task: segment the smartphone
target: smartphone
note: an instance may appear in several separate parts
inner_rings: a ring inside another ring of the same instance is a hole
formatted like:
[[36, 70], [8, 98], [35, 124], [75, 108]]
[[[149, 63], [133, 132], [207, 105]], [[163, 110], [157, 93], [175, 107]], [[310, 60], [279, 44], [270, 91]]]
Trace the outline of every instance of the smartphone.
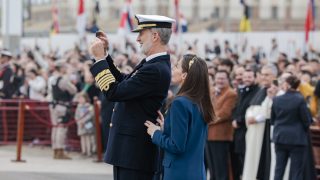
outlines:
[[99, 30], [100, 31], [95, 32], [97, 33], [95, 34], [97, 38], [98, 38], [103, 35], [103, 32]]

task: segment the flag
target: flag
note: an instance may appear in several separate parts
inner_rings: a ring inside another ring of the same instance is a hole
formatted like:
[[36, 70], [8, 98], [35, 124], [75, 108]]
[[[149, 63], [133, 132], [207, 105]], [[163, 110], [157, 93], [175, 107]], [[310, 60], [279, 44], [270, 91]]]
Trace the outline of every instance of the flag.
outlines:
[[100, 14], [100, 4], [98, 0], [96, 0], [95, 6], [94, 10], [96, 10], [94, 12], [96, 13], [94, 14], [98, 14], [96, 15]]
[[127, 32], [131, 32], [133, 29], [132, 13], [131, 6], [131, 0], [126, 0], [126, 2], [123, 9], [121, 16], [120, 23], [118, 31], [119, 34], [122, 34]]
[[175, 19], [176, 21], [174, 25], [173, 26], [173, 31], [174, 33], [178, 33], [179, 29], [179, 21], [180, 17], [179, 4], [179, 0], [175, 0], [174, 3], [175, 15]]
[[315, 30], [315, 23], [314, 25], [315, 21], [314, 22], [315, 14], [315, 5], [314, 0], [309, 0], [307, 9], [307, 13], [305, 23], [305, 41], [308, 42], [309, 38], [309, 31], [311, 30]]
[[240, 2], [243, 6], [244, 10], [243, 16], [240, 22], [240, 24], [239, 31], [242, 32], [250, 32], [252, 29], [251, 30], [250, 14], [250, 8], [246, 3], [244, 0], [240, 0]]
[[84, 0], [79, 0], [78, 9], [77, 17], [77, 21], [76, 28], [78, 33], [82, 38], [85, 34], [86, 28], [86, 20], [85, 11]]
[[93, 21], [97, 22], [97, 19], [100, 13], [100, 4], [98, 0], [96, 0], [95, 3], [95, 5], [93, 11]]
[[180, 11], [179, 4], [179, 0], [175, 0], [174, 4], [175, 8], [174, 7], [175, 11], [175, 18], [176, 22], [175, 23], [173, 26], [173, 31], [174, 33], [178, 33], [180, 32], [184, 33], [188, 31], [188, 23], [186, 19], [182, 13]]
[[59, 27], [58, 14], [58, 10], [56, 4], [56, 0], [52, 1], [52, 21], [51, 30], [51, 34], [55, 34], [59, 33]]
[[181, 31], [182, 33], [186, 33], [188, 30], [188, 24], [187, 19], [182, 15], [184, 14], [180, 14], [180, 21], [179, 19], [180, 25], [179, 26], [181, 27]]

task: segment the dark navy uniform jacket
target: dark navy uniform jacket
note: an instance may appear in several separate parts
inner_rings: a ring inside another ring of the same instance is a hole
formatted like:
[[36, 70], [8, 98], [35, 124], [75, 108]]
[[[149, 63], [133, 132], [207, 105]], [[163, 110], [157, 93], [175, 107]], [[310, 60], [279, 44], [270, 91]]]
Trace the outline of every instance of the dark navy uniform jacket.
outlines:
[[104, 162], [120, 167], [151, 172], [156, 172], [158, 149], [152, 142], [150, 137], [147, 133], [147, 129], [144, 125], [145, 120], [150, 120], [156, 124], [157, 112], [161, 107], [164, 100], [166, 98], [171, 79], [171, 74], [170, 55], [165, 55], [159, 56], [152, 59], [147, 62], [144, 60], [135, 68], [131, 74], [126, 75], [121, 73], [115, 66], [112, 59], [109, 54], [106, 59], [95, 63], [91, 68], [91, 72], [94, 76], [97, 83], [108, 99], [115, 102], [115, 105], [110, 126], [110, 132]]

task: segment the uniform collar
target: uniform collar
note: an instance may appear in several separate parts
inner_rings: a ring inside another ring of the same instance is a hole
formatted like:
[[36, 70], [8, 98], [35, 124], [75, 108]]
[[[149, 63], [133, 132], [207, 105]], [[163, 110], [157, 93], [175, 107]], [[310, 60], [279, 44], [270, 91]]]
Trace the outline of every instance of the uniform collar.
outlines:
[[167, 52], [162, 52], [154, 54], [153, 54], [149, 56], [146, 58], [146, 62], [148, 62], [150, 60], [160, 56], [167, 55]]

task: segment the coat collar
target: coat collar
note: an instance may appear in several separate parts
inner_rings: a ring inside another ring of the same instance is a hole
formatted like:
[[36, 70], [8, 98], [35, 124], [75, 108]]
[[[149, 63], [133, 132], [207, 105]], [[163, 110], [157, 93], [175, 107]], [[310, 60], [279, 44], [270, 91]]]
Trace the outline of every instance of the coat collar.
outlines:
[[167, 52], [161, 52], [159, 53], [153, 54], [147, 57], [146, 58], [146, 62], [147, 62], [157, 57], [167, 55]]
[[153, 63], [158, 61], [162, 59], [167, 60], [171, 61], [170, 60], [170, 55], [169, 54], [165, 54], [165, 55], [158, 56], [154, 58], [153, 58], [146, 62], [146, 64]]

